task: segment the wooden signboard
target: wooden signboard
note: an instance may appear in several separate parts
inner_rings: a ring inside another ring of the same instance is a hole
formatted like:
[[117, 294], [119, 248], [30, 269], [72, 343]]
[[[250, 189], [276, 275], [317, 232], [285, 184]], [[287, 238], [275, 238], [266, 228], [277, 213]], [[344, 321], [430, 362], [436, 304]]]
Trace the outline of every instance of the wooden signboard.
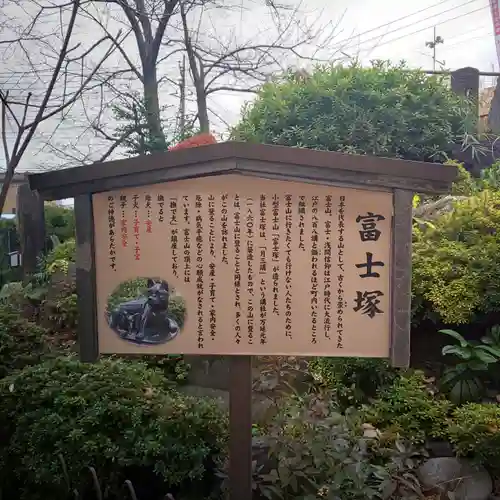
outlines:
[[231, 355], [230, 420], [230, 469], [231, 497], [240, 500], [251, 499], [251, 355], [353, 356], [390, 358], [394, 366], [406, 366], [409, 362], [412, 200], [413, 192], [445, 192], [457, 175], [456, 167], [294, 148], [236, 143], [223, 143], [29, 176], [30, 187], [45, 199], [75, 198], [80, 355], [84, 361], [95, 361], [100, 353], [139, 354], [181, 353]]
[[164, 183], [93, 195], [99, 353], [144, 354], [186, 353], [191, 354], [240, 354], [390, 357], [390, 291], [393, 197], [390, 192], [313, 185], [305, 183], [249, 178], [242, 182], [240, 176], [232, 174]]

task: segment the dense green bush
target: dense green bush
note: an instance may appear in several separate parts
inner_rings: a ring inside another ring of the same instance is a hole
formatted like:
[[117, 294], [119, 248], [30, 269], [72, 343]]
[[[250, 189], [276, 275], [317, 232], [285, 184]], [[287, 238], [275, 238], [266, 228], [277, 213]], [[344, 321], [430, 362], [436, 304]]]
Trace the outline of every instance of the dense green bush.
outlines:
[[413, 309], [418, 318], [432, 311], [445, 323], [450, 324], [471, 323], [477, 314], [489, 313], [500, 310], [500, 283], [498, 270], [500, 266], [500, 192], [486, 189], [466, 199], [455, 203], [455, 209], [433, 221], [432, 226], [414, 231], [413, 252]]
[[384, 432], [388, 438], [399, 435], [409, 439], [415, 443], [423, 443], [427, 437], [436, 438], [444, 437], [446, 433], [446, 419], [453, 406], [449, 401], [434, 394], [428, 388], [422, 373], [416, 372], [412, 374], [404, 374], [398, 377], [392, 385], [381, 390], [370, 406], [366, 406], [364, 416], [366, 420]]
[[93, 466], [108, 487], [112, 498], [126, 479], [142, 481], [160, 478], [165, 486], [164, 496], [169, 487], [198, 482], [203, 478], [212, 458], [216, 456], [224, 446], [226, 433], [226, 417], [216, 405], [204, 400], [186, 397], [172, 390], [165, 392], [166, 383], [160, 372], [146, 368], [144, 364], [108, 359], [96, 364], [83, 364], [71, 358], [58, 358], [4, 378], [0, 383], [0, 434], [0, 483], [7, 498], [18, 498], [22, 500], [62, 499], [64, 478], [57, 455], [61, 453], [66, 462], [71, 480], [77, 486], [82, 478], [81, 472], [87, 466]]
[[457, 453], [463, 456], [469, 456], [490, 467], [500, 469], [500, 406], [497, 404], [487, 404], [472, 403], [456, 408], [453, 412], [448, 431], [448, 435], [450, 440], [453, 444]]
[[49, 345], [47, 342], [47, 331], [36, 324], [20, 317], [18, 310], [15, 309], [8, 305], [0, 305], [0, 379], [10, 374], [14, 371], [40, 362], [49, 352]]
[[403, 65], [394, 66], [383, 62], [375, 62], [372, 67], [350, 66], [331, 66], [317, 67], [308, 77], [291, 72], [279, 79], [264, 85], [253, 102], [245, 109], [241, 120], [232, 132], [233, 138], [244, 141], [393, 157], [399, 157], [415, 160], [434, 161], [445, 158], [445, 153], [450, 153], [450, 147], [463, 134], [469, 105], [453, 92], [441, 77], [430, 76], [418, 71], [410, 71]]
[[382, 388], [391, 384], [397, 376], [397, 370], [392, 368], [386, 360], [357, 358], [324, 358], [313, 359], [309, 364], [309, 369], [314, 378], [324, 386], [332, 390], [341, 409], [345, 409], [352, 406], [358, 406], [369, 401]]

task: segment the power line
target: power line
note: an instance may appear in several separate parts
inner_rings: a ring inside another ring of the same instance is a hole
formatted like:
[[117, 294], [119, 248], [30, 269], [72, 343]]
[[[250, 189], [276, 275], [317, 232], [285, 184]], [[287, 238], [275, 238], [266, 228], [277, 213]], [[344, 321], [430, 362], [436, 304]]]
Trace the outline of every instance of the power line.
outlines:
[[[405, 19], [409, 18], [420, 13], [442, 5], [451, 0], [445, 0], [431, 6], [423, 9], [419, 11], [412, 13], [380, 26], [373, 28], [353, 37], [348, 38], [343, 41], [353, 40], [358, 37]], [[424, 31], [433, 26], [426, 26], [426, 27], [386, 41], [378, 44], [377, 47], [361, 49], [362, 53], [379, 47], [405, 38]], [[449, 12], [461, 7], [468, 5], [478, 0], [468, 0], [468, 1], [454, 7], [417, 21], [416, 23], [420, 23]], [[366, 40], [360, 41], [360, 44], [365, 44], [379, 39], [383, 36], [398, 32], [404, 29], [415, 25], [415, 23], [394, 29], [383, 35], [370, 38]], [[464, 17], [480, 11], [489, 6], [484, 6], [475, 10], [444, 20], [439, 24], [444, 24]], [[36, 90], [36, 85], [32, 84], [28, 84], [28, 86], [20, 87], [17, 83], [15, 90], [21, 91]], [[76, 85], [72, 90], [70, 81], [67, 87], [68, 92], [73, 92], [78, 91], [80, 87]], [[100, 93], [100, 89], [91, 89], [83, 92], [88, 95], [96, 93]], [[6, 86], [9, 82], [4, 78], [11, 78], [0, 74], [0, 78], [4, 77], [3, 81], [0, 80], [0, 85]], [[27, 74], [24, 72], [18, 72], [18, 74]]]
[[[409, 18], [440, 6], [452, 0], [442, 0], [440, 2], [406, 15], [365, 31], [359, 34], [348, 37], [336, 43], [337, 46], [356, 39], [361, 36], [368, 34]], [[414, 25], [452, 11], [478, 1], [476, 0], [469, 0], [461, 4], [432, 15], [412, 23], [388, 32], [383, 35], [379, 35], [360, 42], [361, 43], [366, 43], [386, 35], [397, 32]], [[25, 76], [28, 72], [15, 72], [9, 72], [9, 75], [16, 75]], [[45, 70], [37, 73], [41, 75], [46, 71], [45, 75], [50, 75], [52, 74], [50, 70]]]
[[[395, 33], [399, 32], [404, 29], [412, 27], [419, 23], [424, 22], [444, 14], [454, 11], [458, 8], [477, 2], [477, 0], [469, 0], [464, 3], [431, 16], [425, 18], [415, 22], [395, 29], [385, 33], [385, 34], [373, 37], [366, 40], [360, 41], [359, 45], [360, 44], [364, 44], [369, 42], [378, 40], [382, 37]], [[487, 5], [480, 8], [444, 21], [439, 22], [438, 24], [443, 24], [460, 18], [482, 10], [490, 6]], [[393, 40], [398, 40], [407, 36], [418, 33], [425, 30], [433, 27], [435, 23], [422, 29], [406, 35], [402, 37]]]
[[[477, 32], [477, 31], [486, 29], [489, 26], [482, 25], [461, 33], [457, 35], [445, 38], [443, 45], [441, 49], [441, 52], [445, 51], [449, 48], [462, 43], [462, 38], [467, 35]], [[424, 56], [429, 57], [433, 57], [428, 53], [424, 52], [420, 49], [422, 44], [419, 44], [414, 46], [410, 49], [411, 53], [417, 53]], [[461, 40], [451, 45], [447, 42], [459, 39]], [[483, 37], [481, 36], [468, 39], [470, 38], [466, 39], [472, 41]], [[488, 34], [484, 36], [494, 36], [488, 33]]]
[[443, 52], [449, 49], [463, 44], [464, 43], [472, 41], [481, 39], [485, 40], [487, 36], [488, 37], [493, 37], [495, 33], [491, 32], [490, 33], [486, 33], [485, 35], [475, 37], [462, 40], [451, 45], [447, 45], [442, 49], [442, 53]]
[[[349, 37], [336, 43], [339, 45], [354, 39], [360, 36], [368, 34], [395, 23], [409, 18], [421, 13], [429, 10], [439, 6], [450, 1], [451, 0], [444, 0], [433, 5], [412, 13], [386, 23], [376, 27], [363, 32], [360, 34]], [[467, 3], [470, 3], [477, 0], [471, 0]]]
[[[384, 45], [395, 42], [408, 37], [425, 31], [432, 28], [434, 25], [430, 25], [423, 28], [390, 40], [380, 43], [376, 47], [372, 47], [365, 49], [361, 49], [360, 52], [365, 52], [373, 50], [378, 48]], [[490, 7], [488, 6], [484, 6], [474, 10], [458, 16], [442, 21], [440, 24], [445, 24], [452, 21], [459, 19], [483, 10]]]

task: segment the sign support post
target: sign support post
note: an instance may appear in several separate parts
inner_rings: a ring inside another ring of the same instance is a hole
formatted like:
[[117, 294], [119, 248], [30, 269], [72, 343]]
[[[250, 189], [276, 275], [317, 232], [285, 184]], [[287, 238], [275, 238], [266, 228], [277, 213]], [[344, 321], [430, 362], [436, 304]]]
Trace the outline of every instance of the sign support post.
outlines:
[[248, 355], [230, 357], [230, 383], [229, 398], [230, 409], [229, 416], [230, 420], [229, 469], [230, 500], [251, 500], [252, 496], [252, 358]]

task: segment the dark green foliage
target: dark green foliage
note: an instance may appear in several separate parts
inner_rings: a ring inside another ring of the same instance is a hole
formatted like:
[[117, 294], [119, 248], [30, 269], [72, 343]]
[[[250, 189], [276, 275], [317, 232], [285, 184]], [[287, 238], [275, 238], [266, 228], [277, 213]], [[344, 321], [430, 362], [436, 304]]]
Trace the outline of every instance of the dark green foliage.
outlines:
[[144, 356], [140, 358], [149, 368], [156, 368], [162, 371], [167, 380], [176, 382], [180, 384], [185, 383], [189, 374], [190, 366], [184, 359], [183, 355], [171, 354], [166, 355], [156, 356]]
[[[168, 139], [166, 141], [160, 140], [152, 134], [150, 128], [147, 123], [147, 106], [143, 97], [137, 92], [132, 92], [127, 95], [121, 96], [118, 101], [113, 104], [112, 111], [115, 120], [119, 124], [115, 131], [116, 136], [123, 139], [122, 143], [125, 149], [127, 155], [149, 154], [160, 151], [165, 151], [165, 148], [199, 133], [194, 124], [195, 120], [190, 120], [191, 117], [186, 117], [186, 129], [181, 133], [177, 131], [172, 121], [162, 120], [163, 135]], [[160, 117], [166, 109], [168, 106], [160, 109]]]
[[242, 119], [233, 131], [233, 137], [239, 140], [296, 147], [404, 158], [413, 160], [436, 161], [445, 158], [452, 144], [462, 136], [467, 123], [469, 105], [454, 93], [441, 77], [431, 77], [419, 71], [410, 71], [403, 65], [394, 66], [388, 63], [376, 62], [369, 68], [354, 65], [349, 67], [335, 66], [318, 67], [307, 77], [299, 78], [292, 72], [282, 78], [264, 85], [254, 101], [244, 110]]
[[352, 406], [358, 406], [367, 402], [376, 395], [377, 391], [391, 384], [397, 376], [397, 370], [390, 367], [388, 362], [380, 359], [346, 358], [324, 358], [315, 359], [309, 363], [309, 368], [313, 377], [323, 385], [332, 390], [341, 409], [345, 409]]
[[6, 305], [0, 305], [0, 379], [19, 369], [39, 363], [43, 358], [49, 354], [49, 347], [47, 343], [47, 331], [34, 323], [20, 317], [19, 312], [10, 306]]
[[45, 219], [46, 235], [49, 237], [56, 236], [59, 242], [64, 242], [69, 239], [75, 238], [75, 229], [76, 231], [75, 222], [74, 211], [72, 208], [59, 206], [54, 203], [45, 203]]
[[200, 481], [207, 472], [206, 467], [224, 446], [226, 433], [226, 418], [216, 405], [203, 400], [186, 397], [172, 390], [165, 392], [166, 382], [160, 372], [148, 369], [144, 364], [108, 359], [95, 364], [83, 364], [71, 358], [58, 358], [7, 377], [0, 382], [0, 427], [2, 434], [0, 441], [0, 483], [7, 498], [18, 498], [22, 500], [63, 499], [63, 476], [57, 454], [62, 454], [67, 464], [70, 477], [75, 486], [79, 484], [84, 467], [93, 466], [109, 489], [112, 499], [125, 479], [143, 480], [159, 478], [164, 486], [163, 496], [172, 487]]
[[463, 456], [469, 456], [486, 465], [493, 468], [500, 469], [500, 406], [497, 404], [485, 404], [471, 403], [455, 409], [453, 412], [448, 431], [449, 438], [454, 445], [457, 453]]
[[452, 406], [450, 402], [440, 397], [427, 387], [423, 374], [416, 372], [412, 374], [404, 374], [398, 377], [390, 387], [382, 389], [371, 405], [366, 407], [364, 415], [367, 421], [386, 433], [387, 437], [399, 435], [409, 439], [415, 443], [423, 443], [427, 437], [439, 438], [444, 436], [445, 428], [444, 424]]

